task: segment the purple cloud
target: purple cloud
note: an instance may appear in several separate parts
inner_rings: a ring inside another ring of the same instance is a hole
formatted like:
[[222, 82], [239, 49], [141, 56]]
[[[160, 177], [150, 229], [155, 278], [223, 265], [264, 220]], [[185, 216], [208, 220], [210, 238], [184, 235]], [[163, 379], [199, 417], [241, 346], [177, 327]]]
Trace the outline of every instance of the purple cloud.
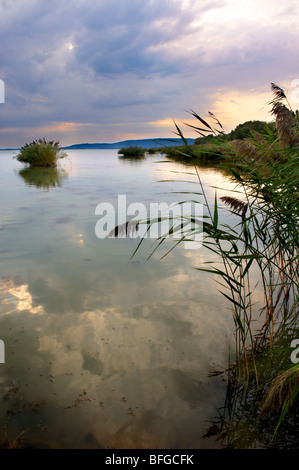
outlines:
[[276, 0], [270, 2], [223, 0], [189, 2], [185, 0], [150, 0], [142, 2], [138, 0], [105, 0], [99, 3], [88, 0], [55, 0], [47, 1], [35, 0], [9, 1], [1, 0], [0, 8], [0, 79], [4, 80], [6, 88], [6, 104], [0, 104], [0, 147], [17, 146], [32, 137], [39, 138], [42, 131], [47, 138], [58, 138], [64, 144], [86, 141], [116, 141], [126, 134], [149, 137], [169, 134], [171, 130], [148, 123], [160, 122], [171, 116], [184, 119], [186, 107], [195, 106], [201, 114], [212, 110], [219, 92], [255, 93], [268, 91], [271, 80], [283, 85], [297, 78], [297, 31], [298, 3], [292, 0], [286, 6]]

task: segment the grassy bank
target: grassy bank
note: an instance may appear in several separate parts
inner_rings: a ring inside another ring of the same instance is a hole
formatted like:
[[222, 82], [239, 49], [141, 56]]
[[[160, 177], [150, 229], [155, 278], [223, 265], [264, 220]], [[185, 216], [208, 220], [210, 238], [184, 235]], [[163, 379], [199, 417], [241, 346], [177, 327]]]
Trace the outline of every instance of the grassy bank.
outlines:
[[[193, 125], [189, 126], [199, 133], [202, 137], [195, 139], [194, 145], [188, 145], [178, 126], [176, 134], [182, 138], [183, 145], [172, 147], [165, 147], [154, 150], [164, 153], [167, 157], [188, 165], [200, 164], [209, 164], [212, 166], [222, 165], [226, 161], [233, 165], [235, 161], [233, 157], [235, 156], [234, 143], [250, 138], [254, 135], [273, 135], [277, 132], [274, 122], [253, 121], [246, 121], [245, 123], [237, 125], [231, 132], [225, 133], [220, 123], [211, 112], [210, 115], [219, 128], [214, 129], [194, 112], [190, 112], [193, 116], [200, 120], [201, 125], [206, 126], [200, 128]], [[208, 135], [203, 135], [205, 131]], [[228, 158], [231, 156], [231, 160]]]
[[214, 143], [210, 142], [205, 144], [188, 146], [181, 146], [170, 148], [158, 149], [166, 155], [166, 157], [176, 161], [178, 161], [188, 165], [201, 164], [208, 163], [212, 165], [216, 165], [222, 162], [226, 154], [225, 148]]
[[118, 151], [118, 155], [122, 156], [120, 157], [139, 158], [143, 158], [146, 151], [146, 149], [141, 148], [143, 147], [133, 146], [129, 146], [131, 147], [126, 147], [122, 148]]

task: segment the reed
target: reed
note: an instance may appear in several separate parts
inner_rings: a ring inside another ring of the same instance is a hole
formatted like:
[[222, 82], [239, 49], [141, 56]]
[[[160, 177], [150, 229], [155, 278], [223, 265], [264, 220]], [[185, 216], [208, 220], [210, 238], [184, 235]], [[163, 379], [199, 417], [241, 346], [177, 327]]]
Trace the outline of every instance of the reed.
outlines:
[[118, 152], [119, 155], [124, 157], [141, 158], [139, 157], [143, 158], [145, 153], [145, 149], [142, 148], [137, 146], [131, 146], [129, 147], [125, 147], [120, 149]]
[[20, 162], [29, 164], [30, 167], [56, 167], [58, 159], [66, 157], [66, 153], [59, 147], [59, 142], [47, 141], [43, 138], [24, 145], [21, 149], [19, 153], [15, 158]]
[[10, 417], [10, 415], [5, 421], [3, 425], [3, 429], [2, 432], [0, 430], [0, 449], [23, 449], [24, 445], [23, 443], [24, 435], [29, 432], [31, 428], [26, 429], [20, 432], [16, 437], [12, 438], [9, 436], [8, 429], [8, 424]]
[[[194, 170], [199, 184], [206, 213], [203, 223], [203, 246], [217, 256], [217, 260], [205, 266], [194, 267], [195, 269], [213, 274], [220, 286], [220, 293], [230, 302], [235, 328], [235, 363], [233, 374], [238, 383], [246, 387], [251, 383], [253, 374], [257, 391], [264, 386], [259, 381], [258, 355], [266, 348], [273, 354], [277, 329], [286, 319], [291, 320], [293, 326], [297, 325], [299, 275], [298, 248], [299, 174], [298, 166], [299, 154], [299, 136], [298, 113], [292, 112], [283, 89], [272, 83], [271, 87], [274, 97], [270, 103], [272, 107], [271, 111], [275, 119], [276, 128], [263, 134], [254, 132], [251, 138], [236, 141], [219, 143], [219, 153], [226, 153], [226, 161], [222, 164], [230, 173], [237, 190], [243, 197], [224, 196], [220, 203], [236, 216], [238, 221], [234, 226], [219, 223], [219, 201], [215, 193], [214, 205], [209, 203], [198, 167], [194, 164]], [[223, 128], [215, 116], [210, 112], [211, 124], [191, 109], [191, 113], [199, 125], [188, 125], [201, 135], [210, 134], [224, 136]], [[280, 369], [266, 397], [264, 411], [269, 410], [274, 405], [278, 383], [285, 383], [289, 375]], [[182, 131], [175, 122], [176, 134], [182, 139], [185, 149], [176, 152], [194, 163], [185, 138]], [[292, 404], [298, 392], [299, 366], [292, 369], [292, 382], [287, 381], [293, 391]], [[255, 304], [255, 292], [257, 284], [262, 287], [264, 298], [263, 306], [258, 310]], [[289, 392], [284, 396], [286, 388], [282, 385], [279, 389], [280, 402], [286, 411], [290, 402]], [[180, 242], [192, 237], [196, 228], [185, 233]], [[164, 239], [157, 240], [159, 247]], [[288, 360], [284, 367], [288, 370]], [[257, 321], [262, 325], [257, 328]]]

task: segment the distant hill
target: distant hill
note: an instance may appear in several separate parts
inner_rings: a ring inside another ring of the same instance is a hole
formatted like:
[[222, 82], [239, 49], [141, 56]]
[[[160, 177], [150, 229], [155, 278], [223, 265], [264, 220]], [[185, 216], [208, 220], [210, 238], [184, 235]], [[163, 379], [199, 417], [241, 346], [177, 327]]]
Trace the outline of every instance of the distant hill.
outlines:
[[[171, 147], [173, 146], [182, 145], [182, 139], [176, 139], [158, 138], [156, 139], [149, 139], [129, 140], [113, 143], [88, 143], [76, 144], [62, 148], [66, 150], [69, 149], [119, 149], [134, 146], [145, 148], [157, 148], [165, 146]], [[190, 146], [194, 143], [195, 139], [189, 139], [188, 137], [187, 141]]]
[[13, 151], [20, 150], [20, 148], [1, 148], [0, 151]]
[[[62, 148], [66, 150], [77, 149], [118, 149], [125, 148], [133, 146], [141, 147], [146, 149], [164, 147], [162, 146], [170, 147], [183, 144], [182, 139], [166, 138], [158, 138], [156, 139], [147, 139], [131, 140], [127, 140], [119, 142], [111, 143], [88, 143], [76, 144], [68, 146]], [[193, 145], [196, 139], [187, 138], [186, 140], [189, 145]], [[0, 149], [1, 150], [20, 150], [20, 148], [15, 148], [13, 149]]]

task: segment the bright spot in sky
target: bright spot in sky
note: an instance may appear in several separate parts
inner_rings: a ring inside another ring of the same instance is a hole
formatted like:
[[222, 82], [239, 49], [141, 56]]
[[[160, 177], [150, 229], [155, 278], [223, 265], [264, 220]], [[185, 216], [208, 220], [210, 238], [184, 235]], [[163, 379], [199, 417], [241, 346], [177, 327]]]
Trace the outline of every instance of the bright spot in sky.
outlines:
[[190, 0], [183, 0], [182, 5], [182, 9], [185, 10], [190, 7]]
[[[173, 137], [174, 127], [173, 118], [183, 130], [186, 137], [198, 137], [194, 130], [184, 124], [190, 117], [185, 110], [191, 107], [205, 119], [211, 110], [228, 132], [246, 120], [272, 120], [267, 104], [271, 98], [270, 83], [274, 82], [286, 90], [292, 106], [299, 108], [298, 38], [299, 34], [299, 0], [192, 0], [152, 0], [148, 1], [114, 0], [59, 2], [42, 2], [37, 0], [9, 1], [0, 0], [0, 44], [10, 44], [1, 48], [0, 93], [0, 148], [17, 148], [41, 135], [50, 140], [59, 140], [63, 146], [83, 142], [115, 142], [127, 139]], [[42, 19], [31, 24], [32, 34], [26, 38], [28, 16]], [[4, 102], [4, 86], [10, 85], [9, 95]], [[22, 74], [16, 75], [15, 64], [22, 64]], [[62, 20], [67, 10], [68, 22]]]

